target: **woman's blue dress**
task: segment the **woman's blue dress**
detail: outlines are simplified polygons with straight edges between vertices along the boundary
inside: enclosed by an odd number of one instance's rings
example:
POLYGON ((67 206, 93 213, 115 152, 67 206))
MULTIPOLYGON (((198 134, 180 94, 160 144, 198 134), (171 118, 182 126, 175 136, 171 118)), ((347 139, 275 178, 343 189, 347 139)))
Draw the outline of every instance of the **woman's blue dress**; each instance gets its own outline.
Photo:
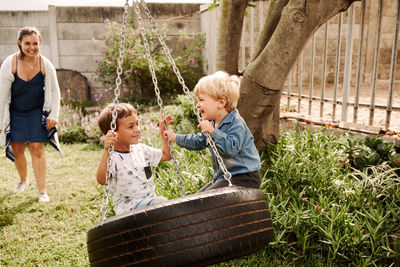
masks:
POLYGON ((44 76, 40 70, 31 80, 27 81, 20 78, 16 72, 14 75, 15 79, 12 85, 11 92, 10 115, 10 124, 11 142, 44 142, 48 141, 46 134, 46 130, 42 125, 42 113, 44 101, 44 76))

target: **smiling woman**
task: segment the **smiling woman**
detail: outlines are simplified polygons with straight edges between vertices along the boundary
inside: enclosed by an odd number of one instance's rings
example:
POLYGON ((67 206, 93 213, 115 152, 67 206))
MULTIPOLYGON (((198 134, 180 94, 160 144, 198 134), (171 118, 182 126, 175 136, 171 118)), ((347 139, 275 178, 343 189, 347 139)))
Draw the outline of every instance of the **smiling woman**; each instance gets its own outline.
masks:
POLYGON ((48 202, 49 198, 46 192, 45 182, 46 176, 46 161, 44 153, 44 143, 49 141, 59 150, 57 141, 56 124, 58 117, 60 101, 60 92, 55 69, 49 60, 40 54, 41 36, 38 30, 32 26, 19 29, 17 42, 19 51, 7 57, 1 66, 0 73, 0 141, 0 145, 5 148, 7 157, 14 162, 21 180, 14 189, 14 193, 22 192, 29 183, 27 177, 27 159, 25 153, 27 143, 32 157, 32 165, 39 192, 38 202, 48 202))

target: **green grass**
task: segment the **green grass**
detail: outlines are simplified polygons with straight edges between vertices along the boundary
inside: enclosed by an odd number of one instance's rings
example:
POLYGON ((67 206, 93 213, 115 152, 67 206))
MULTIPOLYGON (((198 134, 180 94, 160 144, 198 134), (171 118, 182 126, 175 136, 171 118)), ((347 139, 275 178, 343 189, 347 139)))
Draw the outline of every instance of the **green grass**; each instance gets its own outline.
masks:
POLYGON ((1 234, 0 238, 1 266, 84 266, 88 265, 86 246, 86 232, 99 221, 100 217, 99 211, 101 203, 101 198, 95 180, 95 171, 101 155, 100 148, 94 149, 88 149, 89 145, 85 144, 77 144, 75 145, 62 145, 62 157, 52 148, 46 145, 46 153, 48 169, 47 178, 47 190, 51 199, 51 203, 37 203, 37 197, 38 193, 30 162, 30 155, 27 151, 29 161, 28 174, 30 185, 23 193, 13 195, 12 190, 19 181, 18 175, 13 163, 3 156, 0 159, 0 170, 2 181, 0 188, 0 224, 1 234))
MULTIPOLYGON (((269 203, 275 231, 275 241, 258 252, 246 257, 217 265, 222 266, 400 266, 400 179, 394 171, 386 166, 372 167, 362 172, 351 169, 343 163, 345 156, 343 145, 348 137, 332 135, 324 132, 294 131, 283 132, 277 146, 264 152, 262 158, 262 187, 269 203)), ((97 145, 83 144, 63 145, 61 156, 53 149, 46 145, 46 155, 48 164, 47 187, 51 203, 38 203, 36 186, 30 163, 28 169, 31 184, 25 192, 17 195, 10 193, 18 181, 18 176, 13 164, 2 155, 0 159, 0 170, 2 181, 0 188, 0 266, 88 266, 86 239, 87 231, 101 220, 102 188, 96 184, 95 173, 103 149, 97 145)), ((212 171, 208 151, 194 152, 178 149, 176 156, 182 180, 182 187, 187 194, 193 193, 210 180, 212 171)), ((164 162, 155 170, 158 193, 169 198, 180 197, 181 185, 177 178, 174 166, 171 162, 164 162)), ((155 126, 148 123, 146 127, 142 127, 143 141, 149 145, 160 147, 155 126)))

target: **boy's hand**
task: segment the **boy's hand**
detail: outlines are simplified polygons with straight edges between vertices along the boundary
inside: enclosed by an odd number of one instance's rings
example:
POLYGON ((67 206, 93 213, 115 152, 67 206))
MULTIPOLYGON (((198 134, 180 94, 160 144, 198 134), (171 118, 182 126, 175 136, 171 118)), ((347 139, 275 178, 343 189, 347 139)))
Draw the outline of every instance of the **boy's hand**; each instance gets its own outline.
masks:
POLYGON ((118 133, 111 130, 109 130, 106 135, 105 135, 103 140, 104 148, 107 149, 108 149, 110 145, 114 145, 118 138, 118 133))
POLYGON ((201 121, 199 125, 196 127, 201 128, 202 133, 207 133, 212 134, 214 132, 214 128, 211 123, 211 122, 207 120, 202 120, 204 121, 201 121))
POLYGON ((169 129, 164 131, 163 134, 164 138, 168 141, 169 140, 173 142, 176 142, 176 135, 173 130, 169 127, 169 129))

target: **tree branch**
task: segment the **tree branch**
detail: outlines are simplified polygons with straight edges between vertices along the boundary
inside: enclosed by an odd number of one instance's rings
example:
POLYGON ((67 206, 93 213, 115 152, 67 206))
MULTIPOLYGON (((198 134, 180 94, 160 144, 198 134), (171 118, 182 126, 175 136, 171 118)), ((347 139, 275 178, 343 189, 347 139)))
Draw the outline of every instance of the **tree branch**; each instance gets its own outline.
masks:
POLYGON ((272 0, 264 24, 263 29, 260 35, 260 37, 256 46, 254 52, 250 61, 251 62, 258 57, 268 43, 277 26, 280 19, 282 10, 287 4, 289 0, 272 0))

